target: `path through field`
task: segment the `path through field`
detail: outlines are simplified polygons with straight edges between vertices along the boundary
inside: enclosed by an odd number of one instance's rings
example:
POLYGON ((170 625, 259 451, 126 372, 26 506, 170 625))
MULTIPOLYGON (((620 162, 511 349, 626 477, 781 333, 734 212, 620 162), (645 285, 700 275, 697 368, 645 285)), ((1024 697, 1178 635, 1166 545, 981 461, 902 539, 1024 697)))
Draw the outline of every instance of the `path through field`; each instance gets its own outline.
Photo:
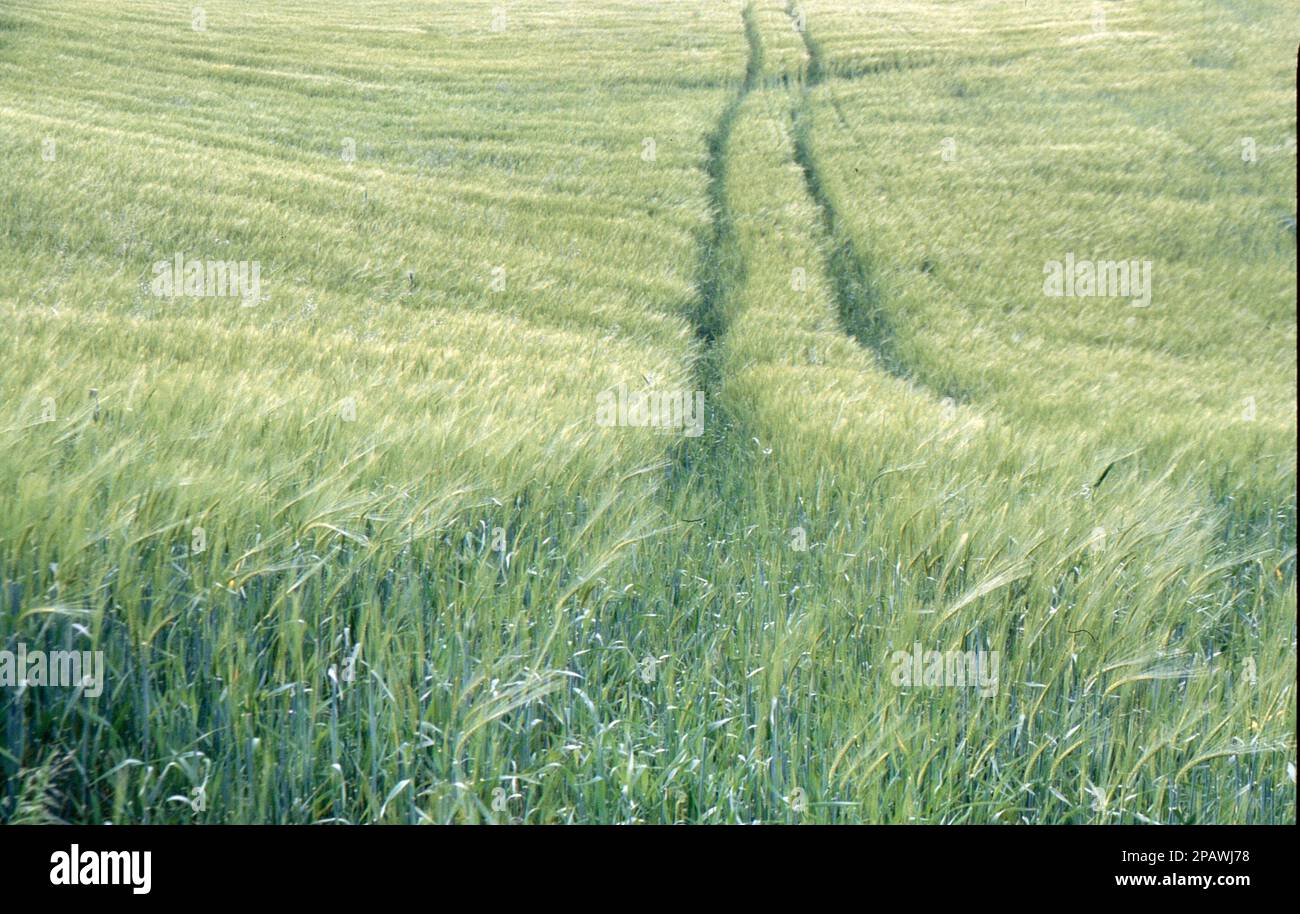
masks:
POLYGON ((0 687, 0 822, 629 822, 1138 823, 1294 821, 1296 447, 1293 13, 1287 0, 1024 4, 1021 0, 714 0, 216 2, 11 0, 0 13, 0 306, 15 342, 0 368, 0 649, 95 650, 105 658, 104 689, 0 687), (689 430, 606 409, 610 396, 701 395, 703 422, 689 430), (238 297, 157 279, 240 261, 260 267, 260 287, 238 297), (1078 260, 1127 278, 1104 295, 1051 290, 1052 265, 1078 260))

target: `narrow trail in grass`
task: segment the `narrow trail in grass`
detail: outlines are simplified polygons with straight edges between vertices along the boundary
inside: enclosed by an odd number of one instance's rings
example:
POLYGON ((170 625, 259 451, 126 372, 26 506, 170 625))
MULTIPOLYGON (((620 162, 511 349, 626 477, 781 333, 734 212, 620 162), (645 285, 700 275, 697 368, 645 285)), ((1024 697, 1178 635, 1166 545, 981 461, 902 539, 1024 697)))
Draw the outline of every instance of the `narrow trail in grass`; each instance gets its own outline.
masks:
POLYGON ((679 445, 669 471, 670 491, 681 494, 698 479, 717 475, 710 469, 721 464, 728 444, 737 435, 734 420, 724 414, 717 405, 721 376, 718 345, 728 326, 726 303, 733 290, 743 282, 745 266, 736 237, 733 217, 727 199, 727 158, 734 125, 741 107, 757 83, 763 67, 762 44, 752 2, 740 11, 747 45, 747 58, 743 78, 707 140, 707 195, 713 219, 700 244, 697 272, 698 299, 691 317, 700 348, 694 371, 696 388, 704 393, 706 415, 704 436, 686 439, 679 445))
POLYGON ((844 226, 825 183, 811 144, 812 120, 811 91, 823 82, 826 72, 820 49, 805 23, 798 31, 804 45, 807 59, 799 105, 792 111, 795 159, 803 175, 807 191, 820 213, 828 245, 827 265, 844 331, 866 348, 875 353, 883 367, 892 375, 913 382, 917 379, 899 355, 894 342, 895 330, 880 300, 880 291, 869 262, 857 249, 844 226))
MULTIPOLYGON (((928 392, 936 398, 959 402, 966 399, 953 390, 935 390, 928 380, 919 376, 900 353, 896 341, 896 329, 882 300, 882 293, 869 257, 856 244, 841 216, 813 147, 813 122, 812 91, 832 78, 868 78, 876 73, 912 67, 905 61, 895 61, 893 66, 881 66, 846 75, 829 73, 819 45, 805 22, 796 29, 802 41, 807 61, 800 74, 799 102, 792 110, 795 161, 802 172, 807 192, 819 211, 828 248, 827 265, 842 326, 845 332, 877 357, 882 367, 890 374, 928 392)), ((827 86, 828 95, 842 127, 852 133, 837 99, 827 86)))
MULTIPOLYGON (((669 475, 672 490, 681 492, 691 479, 712 478, 735 449, 751 439, 721 402, 724 379, 722 342, 744 303, 739 301, 750 271, 728 199, 737 151, 732 147, 736 124, 752 94, 777 93, 787 99, 774 104, 788 110, 792 141, 788 162, 801 173, 804 190, 819 218, 806 227, 808 237, 823 236, 826 272, 843 332, 872 354, 889 374, 912 383, 916 379, 894 349, 894 333, 867 260, 854 246, 822 181, 811 145, 811 89, 822 83, 826 73, 820 50, 804 23, 797 25, 794 7, 763 7, 749 1, 740 12, 748 51, 743 77, 708 138, 705 169, 712 222, 701 240, 697 281, 699 295, 691 317, 701 350, 694 370, 697 388, 705 393, 707 433, 699 440, 686 439, 679 447, 669 475), (790 64, 791 44, 770 31, 775 57, 770 69, 765 60, 763 28, 772 28, 771 20, 760 26, 762 12, 786 17, 800 37, 791 41, 804 57, 797 67, 790 64)), ((717 480, 716 494, 726 488, 717 480)))
MULTIPOLYGON (((708 156, 705 169, 708 177, 708 197, 713 219, 700 253, 699 278, 700 295, 694 319, 697 335, 705 347, 703 371, 712 372, 710 352, 726 329, 723 302, 726 289, 738 281, 743 265, 736 249, 732 219, 726 199, 727 153, 735 120, 742 104, 754 87, 762 70, 762 46, 751 3, 742 12, 748 55, 743 81, 727 105, 708 140, 708 156)), ((716 377, 706 375, 701 381, 716 381, 716 377)))

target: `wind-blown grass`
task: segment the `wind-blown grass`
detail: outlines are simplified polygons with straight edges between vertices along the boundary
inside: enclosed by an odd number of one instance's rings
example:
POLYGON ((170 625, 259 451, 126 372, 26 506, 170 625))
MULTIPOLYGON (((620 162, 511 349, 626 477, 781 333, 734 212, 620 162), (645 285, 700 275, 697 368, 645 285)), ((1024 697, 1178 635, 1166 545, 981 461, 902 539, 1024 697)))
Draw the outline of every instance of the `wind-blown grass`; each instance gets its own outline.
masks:
POLYGON ((0 296, 17 334, 0 401, 0 644, 105 650, 109 683, 100 699, 51 688, 0 691, 0 819, 141 822, 1294 822, 1295 643, 1294 384, 1294 244, 1258 220, 1294 195, 1285 163, 1261 153, 1253 171, 1175 141, 1257 122, 1261 148, 1286 147, 1285 89, 1263 32, 1240 27, 1231 44, 1206 37, 1237 14, 1174 1, 1109 19, 1116 40, 1087 38, 1091 3, 1027 12, 1020 3, 890 3, 866 17, 856 4, 511 3, 497 32, 491 4, 208 8, 208 32, 191 31, 187 8, 139 2, 113 18, 74 1, 13 7, 0 34, 0 105, 15 128, 0 140, 14 170, 0 218, 0 296), (1154 305, 1043 298, 1041 265, 1064 251, 1155 259, 1154 305), (146 294, 150 264, 175 252, 263 261, 266 301, 159 300, 146 294), (594 422, 596 393, 617 383, 706 390, 705 435, 682 439, 594 422), (998 652, 994 691, 897 685, 892 655, 922 649, 998 652), (1236 88, 1231 110, 1181 102, 1210 63, 1236 88), (356 162, 339 159, 342 136, 356 139, 356 162), (150 122, 159 86, 176 97, 150 122))

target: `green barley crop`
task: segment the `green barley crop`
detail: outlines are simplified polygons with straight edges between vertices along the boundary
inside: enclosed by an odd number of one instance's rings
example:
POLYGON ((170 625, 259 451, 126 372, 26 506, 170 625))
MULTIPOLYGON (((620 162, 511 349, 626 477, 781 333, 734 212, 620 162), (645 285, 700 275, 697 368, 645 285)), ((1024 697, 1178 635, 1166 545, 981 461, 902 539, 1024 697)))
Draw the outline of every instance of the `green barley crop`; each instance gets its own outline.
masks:
POLYGON ((817 0, 649 4, 632 0, 275 4, 8 0, 0 10, 0 304, 11 327, 0 382, 0 649, 103 651, 104 691, 0 684, 0 822, 1295 822, 1295 386, 1294 15, 1283 2, 1156 0, 1141 4, 817 0), (1054 297, 1044 278, 1064 258, 1150 263, 1149 294, 1054 297), (613 391, 704 395, 702 435, 600 418, 613 391), (191 260, 257 264, 256 295, 168 295, 156 278, 191 260), (933 651, 974 659, 969 682, 906 680, 933 651))

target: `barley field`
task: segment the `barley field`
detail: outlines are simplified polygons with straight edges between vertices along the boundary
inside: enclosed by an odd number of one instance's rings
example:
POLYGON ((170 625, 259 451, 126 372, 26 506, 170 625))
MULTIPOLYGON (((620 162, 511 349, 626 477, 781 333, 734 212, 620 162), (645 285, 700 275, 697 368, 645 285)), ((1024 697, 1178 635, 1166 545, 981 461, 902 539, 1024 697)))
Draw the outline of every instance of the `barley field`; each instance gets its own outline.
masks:
POLYGON ((313 0, 0 1, 0 715, 0 823, 1294 823, 1296 816, 1296 7, 1285 0, 313 0), (88 658, 75 682, 55 682, 56 654, 88 658))

